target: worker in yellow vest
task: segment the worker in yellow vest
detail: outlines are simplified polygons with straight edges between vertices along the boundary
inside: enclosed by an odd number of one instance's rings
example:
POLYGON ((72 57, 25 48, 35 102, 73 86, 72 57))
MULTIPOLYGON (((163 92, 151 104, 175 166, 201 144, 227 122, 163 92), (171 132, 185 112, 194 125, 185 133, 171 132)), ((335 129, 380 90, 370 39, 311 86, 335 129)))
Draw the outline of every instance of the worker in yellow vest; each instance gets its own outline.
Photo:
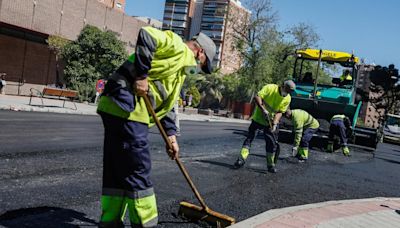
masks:
POLYGON ((349 70, 345 70, 344 74, 340 76, 340 85, 351 85, 352 83, 352 75, 351 75, 349 70))
POLYGON ((142 96, 148 95, 174 149, 168 152, 172 159, 178 157, 179 149, 176 134, 175 118, 173 108, 178 98, 186 76, 192 74, 196 74, 200 71, 211 73, 211 63, 216 52, 216 47, 213 41, 202 32, 186 43, 176 34, 171 31, 163 31, 150 27, 143 27, 139 32, 135 53, 124 62, 110 78, 100 99, 97 111, 101 116, 105 130, 104 145, 102 198, 101 196, 102 213, 99 227, 123 227, 123 221, 126 210, 128 210, 132 227, 155 227, 158 222, 158 217, 156 200, 150 175, 151 165, 148 137, 148 127, 154 125, 154 120, 150 117, 142 96))
POLYGON ((292 150, 292 154, 298 158, 300 162, 304 162, 308 159, 309 151, 309 143, 312 138, 314 133, 318 130, 319 126, 319 122, 315 118, 305 111, 300 109, 296 109, 292 110, 288 109, 284 116, 292 121, 294 136, 294 141, 292 150))
POLYGON ((251 144, 254 139, 256 131, 259 129, 263 130, 266 145, 267 167, 269 172, 273 173, 277 172, 275 165, 275 157, 278 146, 278 136, 279 130, 278 125, 283 113, 287 110, 291 101, 290 93, 295 90, 295 84, 292 80, 288 80, 281 84, 283 85, 268 84, 260 90, 255 98, 255 101, 257 105, 252 116, 252 121, 249 127, 247 137, 244 142, 239 156, 234 164, 235 169, 241 168, 244 164, 250 152, 249 151, 251 144))
POLYGON ((328 152, 333 152, 334 150, 334 137, 339 135, 342 152, 345 156, 350 156, 350 151, 347 144, 348 139, 347 134, 347 132, 352 129, 351 123, 349 118, 347 116, 339 114, 340 115, 334 115, 331 120, 330 122, 329 139, 327 147, 328 152))

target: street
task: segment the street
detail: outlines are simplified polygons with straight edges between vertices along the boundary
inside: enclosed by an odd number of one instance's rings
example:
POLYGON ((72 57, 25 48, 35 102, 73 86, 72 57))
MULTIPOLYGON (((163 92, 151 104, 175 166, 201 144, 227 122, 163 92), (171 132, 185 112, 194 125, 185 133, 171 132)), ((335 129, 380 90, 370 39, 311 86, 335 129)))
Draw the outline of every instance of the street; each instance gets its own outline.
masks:
MULTIPOLYGON (((247 130, 248 124, 207 122, 181 121, 182 135, 178 140, 181 150, 181 157, 200 192, 211 209, 233 217, 240 221, 270 209, 333 200, 378 197, 400 197, 400 146, 381 143, 375 153, 352 147, 352 157, 348 158, 338 152, 331 154, 316 149, 310 151, 309 162, 301 164, 291 157, 291 145, 281 143, 281 156, 277 166, 278 174, 266 173, 265 148, 264 140, 260 137, 254 140, 249 158, 244 168, 237 170, 232 170, 232 165, 238 155, 247 130)), ((96 226, 100 213, 100 204, 102 165, 102 150, 103 130, 101 119, 97 116, 74 115, 46 113, 0 111, 0 226, 9 227, 57 227, 96 226)), ((203 223, 192 223, 177 216, 180 200, 198 204, 174 162, 167 157, 161 137, 154 126, 149 136, 153 163, 152 171, 158 205, 160 227, 208 227, 203 223)))

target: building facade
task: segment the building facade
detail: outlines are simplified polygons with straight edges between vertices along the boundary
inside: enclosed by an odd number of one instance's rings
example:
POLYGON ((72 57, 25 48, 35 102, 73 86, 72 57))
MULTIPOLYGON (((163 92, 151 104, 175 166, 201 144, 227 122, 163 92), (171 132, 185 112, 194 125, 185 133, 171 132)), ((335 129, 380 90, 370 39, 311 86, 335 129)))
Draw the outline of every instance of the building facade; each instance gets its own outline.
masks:
POLYGON ((163 30, 172 30, 186 40, 189 39, 191 19, 193 18, 195 0, 166 0, 165 3, 163 22, 163 30))
POLYGON ((163 23, 160 21, 156 19, 148 17, 139 17, 135 16, 134 18, 135 18, 146 23, 147 24, 153 27, 161 30, 162 28, 163 23))
POLYGON ((97 0, 100 2, 104 4, 108 7, 113 9, 118 10, 122 12, 125 12, 125 0, 97 0))
MULTIPOLYGON (((363 123, 365 126, 373 128, 378 128, 379 126, 379 119, 382 114, 383 116, 384 110, 382 109, 377 110, 370 102, 363 102, 361 109, 360 108, 359 118, 363 123)), ((370 99, 374 99, 376 97, 380 96, 380 94, 377 94, 370 91, 371 82, 370 77, 370 73, 374 70, 374 66, 373 65, 369 65, 361 64, 362 65, 358 65, 358 74, 356 83, 356 87, 361 90, 368 94, 369 98, 370 99)))
POLYGON ((243 60, 239 52, 234 48, 236 40, 233 38, 238 31, 242 32, 247 26, 250 20, 251 12, 245 8, 241 5, 240 1, 230 0, 228 6, 228 11, 225 22, 224 29, 223 39, 220 51, 220 60, 221 72, 225 74, 236 72, 242 66, 243 60))
POLYGON ((189 0, 185 1, 179 0, 167 0, 164 14, 163 29, 170 29, 180 35, 185 39, 190 39, 201 31, 209 36, 215 42, 217 49, 216 55, 213 61, 214 66, 221 69, 222 74, 227 74, 235 72, 240 68, 242 61, 239 54, 234 48, 234 42, 233 35, 236 29, 248 22, 250 15, 250 11, 243 7, 239 0, 189 0))
POLYGON ((119 39, 125 43, 128 52, 132 52, 135 47, 138 32, 141 27, 147 24, 106 5, 95 0, 0 0, 0 73, 7 73, 6 80, 8 81, 6 89, 6 94, 28 94, 31 87, 41 88, 45 85, 58 83, 55 81, 63 75, 57 77, 55 67, 55 55, 49 50, 46 40, 50 35, 56 35, 71 40, 75 40, 85 25, 92 25, 104 30, 109 30, 113 31, 118 35, 119 39))

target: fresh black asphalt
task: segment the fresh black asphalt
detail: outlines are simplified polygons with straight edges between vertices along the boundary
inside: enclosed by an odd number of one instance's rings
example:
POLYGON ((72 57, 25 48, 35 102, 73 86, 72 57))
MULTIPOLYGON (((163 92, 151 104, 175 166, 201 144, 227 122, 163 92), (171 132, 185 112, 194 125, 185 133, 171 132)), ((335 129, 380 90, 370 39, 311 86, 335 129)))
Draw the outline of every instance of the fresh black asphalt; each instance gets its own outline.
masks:
MULTIPOLYGON (((319 149, 311 150, 309 162, 302 164, 290 157, 290 145, 282 143, 277 175, 267 173, 264 148, 264 143, 261 137, 255 140, 248 160, 244 168, 237 170, 231 168, 238 154, 248 126, 244 124, 182 121, 182 136, 179 140, 181 148, 181 157, 200 192, 211 209, 234 217, 239 221, 273 208, 278 208, 324 201, 376 197, 400 197, 400 146, 381 143, 375 153, 357 148, 352 148, 353 157, 347 158, 338 153, 328 154, 319 149)), ((100 213, 99 199, 101 190, 103 128, 99 116, 90 116, 44 113, 0 111, 0 226, 9 227, 91 227, 96 226, 100 213)), ((187 201, 198 204, 175 164, 167 158, 161 138, 154 127, 149 137, 151 144, 153 167, 153 176, 158 204, 160 227, 207 227, 205 223, 192 223, 177 216, 180 201, 187 201)))

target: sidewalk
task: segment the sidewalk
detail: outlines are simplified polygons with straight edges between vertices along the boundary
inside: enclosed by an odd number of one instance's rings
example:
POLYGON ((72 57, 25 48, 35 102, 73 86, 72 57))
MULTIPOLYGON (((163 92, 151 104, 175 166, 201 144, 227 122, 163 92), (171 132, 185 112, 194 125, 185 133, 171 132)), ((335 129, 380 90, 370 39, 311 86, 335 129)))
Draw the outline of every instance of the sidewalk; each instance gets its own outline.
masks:
POLYGON ((363 199, 336 201, 331 201, 313 204, 270 210, 240 222, 230 227, 235 228, 243 227, 272 228, 293 228, 297 227, 312 228, 340 228, 344 227, 347 228, 366 227, 370 228, 374 227, 385 228, 400 228, 400 198, 371 198, 369 199, 363 199))
MULTIPOLYGON (((41 102, 40 98, 34 97, 32 99, 32 105, 29 105, 30 96, 22 96, 0 95, 0 109, 4 110, 21 111, 45 112, 62 113, 69 114, 92 115, 97 115, 96 110, 97 106, 94 104, 75 103, 77 107, 77 111, 73 109, 74 107, 72 103, 68 101, 65 102, 65 108, 62 107, 64 101, 53 99, 43 99, 45 107, 41 107, 41 102)), ((228 118, 196 114, 191 114, 179 113, 180 120, 200 121, 219 122, 244 123, 251 123, 247 120, 228 118)))

